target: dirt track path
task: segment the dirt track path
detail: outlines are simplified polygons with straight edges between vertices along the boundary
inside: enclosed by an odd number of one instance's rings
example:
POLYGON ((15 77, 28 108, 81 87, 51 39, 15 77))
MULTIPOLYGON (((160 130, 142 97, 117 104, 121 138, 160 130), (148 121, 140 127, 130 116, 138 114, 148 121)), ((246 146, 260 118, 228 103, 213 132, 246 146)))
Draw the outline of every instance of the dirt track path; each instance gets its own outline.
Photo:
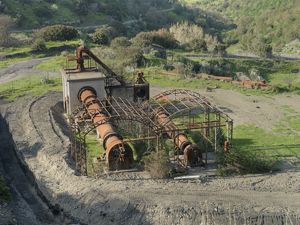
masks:
POLYGON ((41 74, 48 74, 47 72, 34 69, 34 67, 42 62, 47 60, 51 58, 52 57, 48 57, 44 58, 34 59, 31 60, 20 62, 15 63, 5 68, 0 69, 0 83, 3 83, 18 79, 22 77, 24 77, 28 75, 41 74))
POLYGON ((153 180, 145 173, 133 173, 115 174, 98 179, 76 176, 69 159, 68 150, 66 146, 68 142, 67 132, 58 128, 66 129, 66 125, 60 115, 61 111, 60 105, 55 104, 61 100, 61 92, 51 92, 44 96, 31 100, 19 99, 8 108, 7 119, 10 123, 14 138, 28 165, 34 171, 38 184, 47 197, 54 203, 58 203, 70 214, 88 224, 143 224, 147 225, 154 224, 229 224, 229 221, 239 220, 236 224, 251 224, 281 224, 285 221, 291 220, 292 224, 300 224, 300 219, 296 216, 300 214, 300 171, 288 171, 284 173, 223 178, 203 177, 198 180, 187 181, 163 180, 153 180), (51 107, 53 116, 49 112, 51 107))
POLYGON ((8 211, 5 213, 3 212, 2 216, 0 219, 0 224, 10 224, 29 225, 27 224, 38 225, 55 224, 58 222, 53 215, 47 206, 38 196, 34 188, 31 184, 31 182, 20 166, 19 161, 14 153, 13 145, 13 141, 12 141, 5 123, 2 117, 0 119, 0 138, 0 171, 4 176, 8 184, 11 191, 12 196, 12 200, 5 208, 0 207, 0 211, 8 211))

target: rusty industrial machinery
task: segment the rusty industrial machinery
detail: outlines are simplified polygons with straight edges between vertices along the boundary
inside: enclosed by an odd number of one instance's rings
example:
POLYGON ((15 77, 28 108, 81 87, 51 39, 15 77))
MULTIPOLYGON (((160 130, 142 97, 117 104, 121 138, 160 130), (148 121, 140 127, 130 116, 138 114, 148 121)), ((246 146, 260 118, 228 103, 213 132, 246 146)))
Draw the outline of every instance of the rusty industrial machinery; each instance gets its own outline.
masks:
POLYGON ((104 110, 101 109, 101 104, 97 98, 96 94, 94 89, 90 87, 85 87, 79 92, 78 96, 79 100, 83 103, 91 119, 94 124, 100 124, 96 128, 98 134, 103 140, 103 146, 105 150, 105 154, 108 167, 111 170, 129 169, 133 163, 133 153, 129 145, 123 142, 121 136, 116 133, 111 123, 107 120, 107 116, 104 110))
POLYGON ((226 148, 230 147, 233 127, 231 118, 223 111, 197 92, 180 89, 167 91, 150 98, 149 91, 149 85, 142 72, 137 73, 137 78, 133 81, 128 81, 114 72, 86 47, 81 45, 76 51, 76 56, 67 56, 67 66, 70 61, 75 61, 75 68, 66 67, 62 72, 63 80, 63 88, 65 112, 69 114, 71 133, 71 152, 76 164, 77 170, 83 175, 99 174, 98 164, 105 161, 108 170, 120 170, 132 168, 134 162, 133 151, 133 143, 142 141, 147 145, 146 149, 155 149, 159 151, 164 148, 164 140, 171 139, 173 143, 173 155, 170 159, 182 167, 203 165, 208 163, 208 151, 223 149, 226 142, 226 148), (91 161, 87 147, 87 136, 95 130, 100 142, 103 146, 105 151, 104 155, 98 155, 97 159, 93 160, 91 168, 91 161), (201 138, 201 143, 194 144, 189 137, 188 132, 197 132, 201 138))
POLYGON ((85 67, 84 60, 85 59, 84 54, 91 58, 98 64, 106 71, 106 76, 110 78, 115 78, 120 84, 125 85, 125 82, 122 77, 118 75, 113 71, 104 63, 96 56, 94 55, 92 51, 84 45, 82 45, 76 49, 76 53, 77 67, 78 72, 82 72, 85 71, 85 67))
POLYGON ((167 134, 169 138, 173 140, 175 145, 178 149, 180 151, 184 154, 184 163, 186 166, 190 166, 203 165, 202 158, 202 154, 198 146, 194 144, 191 143, 184 132, 180 132, 174 122, 170 119, 168 114, 162 108, 158 108, 158 109, 155 115, 155 121, 163 127, 167 134))

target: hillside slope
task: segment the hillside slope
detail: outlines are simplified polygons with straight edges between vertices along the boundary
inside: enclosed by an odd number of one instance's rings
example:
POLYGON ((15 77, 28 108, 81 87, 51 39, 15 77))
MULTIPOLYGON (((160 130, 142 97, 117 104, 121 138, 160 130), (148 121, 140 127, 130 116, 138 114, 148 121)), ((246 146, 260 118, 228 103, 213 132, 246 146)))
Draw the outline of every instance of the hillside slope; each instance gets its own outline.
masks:
POLYGON ((51 24, 56 24, 60 23, 74 26, 87 27, 98 25, 116 23, 123 24, 133 30, 131 33, 139 32, 145 30, 149 30, 158 29, 175 23, 180 21, 187 20, 193 22, 197 22, 201 21, 202 26, 209 29, 213 32, 227 28, 224 22, 198 11, 190 9, 177 3, 177 1, 161 0, 108 0, 66 0, 62 1, 58 0, 0 0, 0 13, 7 14, 14 18, 18 29, 37 28, 51 24))
POLYGON ((201 8, 224 16, 233 20, 238 26, 235 35, 239 39, 241 44, 247 49, 247 43, 258 37, 264 39, 276 49, 280 49, 285 45, 296 39, 300 38, 300 0, 254 0, 250 1, 238 0, 182 0, 182 2, 196 6, 201 8))

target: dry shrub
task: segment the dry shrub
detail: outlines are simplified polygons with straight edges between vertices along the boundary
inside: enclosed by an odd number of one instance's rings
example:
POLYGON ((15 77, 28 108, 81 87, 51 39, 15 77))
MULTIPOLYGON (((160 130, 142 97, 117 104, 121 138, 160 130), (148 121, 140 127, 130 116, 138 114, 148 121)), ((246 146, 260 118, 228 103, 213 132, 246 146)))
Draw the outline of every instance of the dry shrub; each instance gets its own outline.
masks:
POLYGON ((146 157, 144 161, 145 163, 145 170, 149 172, 151 177, 154 178, 165 178, 169 177, 170 167, 167 155, 165 152, 152 152, 151 154, 146 157))

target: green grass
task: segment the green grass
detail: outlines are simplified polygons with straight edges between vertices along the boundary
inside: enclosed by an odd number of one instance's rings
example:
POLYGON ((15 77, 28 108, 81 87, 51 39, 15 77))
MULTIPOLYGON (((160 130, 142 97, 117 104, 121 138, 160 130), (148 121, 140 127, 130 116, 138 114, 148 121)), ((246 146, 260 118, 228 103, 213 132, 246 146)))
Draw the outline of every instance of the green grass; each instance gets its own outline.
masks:
MULTIPOLYGON (((285 135, 282 133, 275 134, 272 132, 268 132, 261 128, 259 128, 253 125, 239 125, 234 128, 234 141, 233 143, 236 148, 246 151, 256 151, 271 156, 281 157, 294 156, 300 156, 300 146, 294 148, 292 145, 300 144, 300 135, 296 135, 294 132, 289 135, 285 135), (256 150, 260 148, 262 150, 256 150)), ((281 132, 286 132, 286 130, 281 130, 281 132)))
POLYGON ((105 151, 103 146, 99 141, 97 138, 96 134, 92 133, 86 136, 86 145, 88 150, 87 159, 87 165, 88 175, 93 174, 93 159, 101 156, 105 151))
POLYGON ((14 81, 13 81, 6 83, 0 85, 0 98, 4 99, 8 101, 14 101, 16 98, 24 96, 40 96, 46 93, 51 90, 60 90, 62 89, 61 78, 59 77, 52 77, 47 79, 49 79, 47 83, 42 82, 44 76, 32 75, 31 76, 14 81))
POLYGON ((11 197, 9 190, 6 185, 3 178, 0 175, 0 204, 3 201, 8 201, 12 198, 11 197))
POLYGON ((273 95, 277 94, 271 90, 250 89, 242 88, 228 82, 217 81, 213 80, 207 80, 192 78, 185 78, 178 75, 168 75, 168 72, 160 68, 156 67, 146 68, 142 69, 148 82, 152 85, 157 85, 163 87, 185 88, 190 89, 197 89, 214 88, 218 88, 230 90, 234 90, 244 94, 261 95, 266 96, 273 95))
MULTIPOLYGON (((0 52, 9 55, 11 57, 0 61, 0 68, 5 68, 12 64, 17 62, 26 61, 37 58, 41 58, 49 56, 52 56, 56 54, 60 54, 60 52, 53 51, 53 48, 55 51, 55 48, 60 47, 72 48, 76 49, 80 42, 79 40, 73 40, 69 41, 52 41, 46 42, 46 44, 47 50, 43 52, 37 53, 35 53, 31 52, 31 46, 29 45, 21 45, 17 47, 5 48, 0 48, 0 52)), ((63 62, 64 61, 62 56, 56 56, 56 58, 55 59, 51 59, 48 64, 47 66, 47 63, 41 65, 41 70, 45 70, 49 71, 54 69, 51 69, 51 63, 53 66, 55 71, 63 62)))
POLYGON ((45 61, 44 61, 36 66, 35 65, 35 69, 39 70, 48 71, 58 71, 62 68, 64 67, 65 63, 66 60, 64 56, 57 56, 45 61))
POLYGON ((239 125, 234 128, 234 145, 238 148, 246 151, 250 151, 258 149, 262 150, 257 150, 265 154, 271 156, 283 157, 292 156, 300 157, 300 115, 293 109, 285 105, 283 108, 285 112, 283 118, 277 123, 273 126, 272 131, 268 132, 261 128, 256 127, 253 125, 239 125))

